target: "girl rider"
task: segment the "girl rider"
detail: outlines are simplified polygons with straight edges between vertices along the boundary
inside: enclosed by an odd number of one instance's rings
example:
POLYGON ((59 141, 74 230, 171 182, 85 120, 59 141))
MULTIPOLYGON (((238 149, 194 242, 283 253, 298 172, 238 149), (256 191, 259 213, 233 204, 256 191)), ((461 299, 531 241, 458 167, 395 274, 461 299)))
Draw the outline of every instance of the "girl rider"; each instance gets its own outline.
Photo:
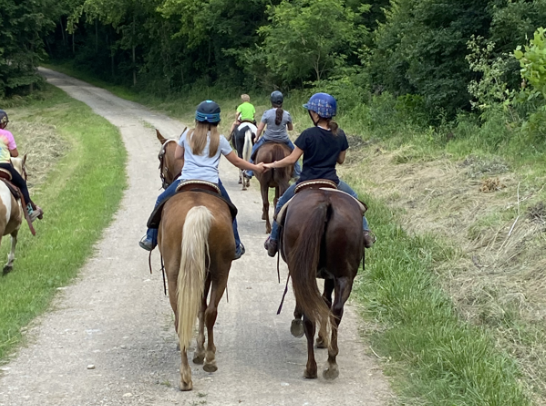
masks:
MULTIPOLYGON (((348 144, 345 134, 332 119, 337 109, 337 101, 327 93, 317 93, 312 96, 304 106, 308 111, 314 126, 303 131, 295 142, 296 146, 293 152, 282 160, 263 165, 267 168, 280 168, 288 166, 295 162, 303 155, 303 169, 298 182, 316 179, 328 179, 337 183, 339 189, 348 193, 356 198, 356 193, 344 182, 339 179, 336 173, 336 163, 342 164, 345 159, 348 144)), ((275 220, 272 226, 271 234, 264 244, 269 256, 274 257, 278 250, 278 225, 275 220)), ((287 201, 294 196, 296 184, 292 184, 278 200, 276 208, 277 213, 287 201)), ((367 221, 363 216, 364 242, 364 247, 371 248, 375 240, 369 229, 367 221)))
MULTIPOLYGON (((279 91, 273 91, 270 97, 272 108, 266 111, 263 115, 256 134, 257 140, 256 144, 253 146, 251 156, 255 156, 255 153, 261 145, 268 141, 275 142, 284 143, 293 151, 295 146, 290 139, 287 132, 293 130, 292 119, 289 112, 282 109, 283 99, 283 94, 279 91), (268 125, 262 138, 260 136, 266 125, 268 125)), ((296 160, 294 170, 294 177, 298 178, 302 169, 296 160)), ((246 177, 251 178, 253 175, 252 171, 245 171, 246 177)))
MULTIPOLYGON (((242 160, 234 153, 225 137, 219 134, 217 127, 220 121, 220 108, 218 104, 210 100, 206 100, 198 105, 195 115, 195 128, 184 132, 179 139, 175 154, 175 159, 183 159, 184 163, 181 176, 170 185, 157 199, 156 207, 166 199, 174 195, 180 182, 187 180, 203 180, 217 184, 223 197, 230 202, 230 199, 218 176, 218 167, 221 154, 237 168, 254 170, 260 173, 264 170, 263 164, 255 165, 242 160)), ((157 244, 158 229, 148 229, 146 234, 141 240, 139 244, 143 249, 150 251, 154 249, 157 244)), ((233 219, 233 229, 236 245, 235 259, 239 258, 244 254, 245 250, 238 234, 236 219, 233 219)))
POLYGON ((26 182, 22 176, 15 170, 11 162, 11 157, 18 157, 19 155, 14 138, 11 132, 5 129, 9 121, 7 113, 0 109, 0 168, 4 169, 10 172, 12 177, 12 183, 19 188, 27 205, 26 209, 28 213, 29 217, 32 222, 37 218, 43 219, 43 210, 34 204, 30 198, 26 182))

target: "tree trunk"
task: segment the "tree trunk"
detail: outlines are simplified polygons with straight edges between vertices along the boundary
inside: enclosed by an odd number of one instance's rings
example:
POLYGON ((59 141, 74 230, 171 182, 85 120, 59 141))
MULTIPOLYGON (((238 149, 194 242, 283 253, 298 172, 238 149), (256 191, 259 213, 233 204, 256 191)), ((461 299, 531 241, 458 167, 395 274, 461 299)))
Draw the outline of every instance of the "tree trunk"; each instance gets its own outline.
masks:
POLYGON ((132 40, 133 43, 132 48, 132 52, 133 72, 133 86, 136 86, 137 81, 136 70, 136 54, 135 37, 136 23, 135 12, 133 15, 132 40))

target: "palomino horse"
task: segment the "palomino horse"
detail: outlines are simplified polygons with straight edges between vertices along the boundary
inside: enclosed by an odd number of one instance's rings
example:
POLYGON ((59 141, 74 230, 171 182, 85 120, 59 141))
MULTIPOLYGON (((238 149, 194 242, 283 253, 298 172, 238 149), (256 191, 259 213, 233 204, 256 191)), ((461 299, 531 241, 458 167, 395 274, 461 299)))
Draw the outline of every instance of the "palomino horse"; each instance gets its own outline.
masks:
MULTIPOLYGON (((233 144, 237 152, 238 157, 246 161, 250 160, 253 143, 253 139, 254 139, 257 132, 257 127, 253 123, 247 122, 243 122, 234 130, 233 144)), ((250 179, 243 176, 243 170, 240 169, 239 178, 239 184, 242 184, 242 190, 247 190, 250 184, 250 179)))
POLYGON ((158 158, 160 162, 160 177, 162 181, 162 186, 164 190, 175 180, 179 177, 182 170, 183 160, 175 160, 174 155, 177 144, 176 140, 164 138, 160 132, 156 128, 156 135, 162 146, 158 155, 158 158))
MULTIPOLYGON (((3 236, 10 235, 11 237, 11 250, 8 256, 8 261, 2 270, 4 275, 10 272, 13 268, 13 264, 15 257, 15 250, 17 242, 17 238, 20 227, 24 218, 23 210, 27 210, 21 206, 21 200, 16 200, 6 184, 2 181, 0 181, 0 243, 3 236)), ((11 160, 14 167, 23 177, 26 181, 26 172, 24 168, 26 158, 26 154, 23 158, 18 158, 12 157, 11 160)))
POLYGON ((348 195, 334 190, 308 189, 297 193, 288 206, 281 235, 281 254, 288 266, 296 301, 295 318, 292 323, 291 331, 294 336, 300 337, 305 333, 307 339, 308 359, 305 371, 305 378, 317 378, 317 368, 313 346, 316 324, 320 323, 318 346, 328 346, 328 365, 323 372, 324 379, 335 379, 339 374, 336 358, 339 351, 337 341, 338 327, 342 319, 344 305, 351 293, 353 282, 363 257, 363 244, 362 211, 355 199, 348 195), (317 276, 325 279, 324 293, 321 297, 316 281, 317 276), (331 329, 331 340, 328 340, 328 329, 331 329), (335 290, 335 297, 332 302, 332 294, 335 290))
MULTIPOLYGON (((289 181, 295 166, 291 165, 283 168, 274 168, 260 174, 256 173, 256 177, 259 179, 263 204, 262 219, 266 221, 266 233, 271 233, 271 225, 269 217, 269 188, 275 188, 274 207, 276 207, 278 199, 289 188, 289 181)), ((290 147, 282 143, 270 142, 266 142, 257 150, 255 162, 258 163, 262 162, 266 163, 270 163, 275 161, 279 161, 291 153, 290 147)))

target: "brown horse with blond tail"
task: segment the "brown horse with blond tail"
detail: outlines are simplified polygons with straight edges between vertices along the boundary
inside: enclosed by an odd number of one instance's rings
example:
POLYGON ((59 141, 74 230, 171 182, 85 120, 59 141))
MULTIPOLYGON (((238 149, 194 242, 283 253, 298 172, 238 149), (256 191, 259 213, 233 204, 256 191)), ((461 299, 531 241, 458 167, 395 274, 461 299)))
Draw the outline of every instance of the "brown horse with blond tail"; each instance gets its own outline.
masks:
POLYGON ((295 318, 292 323, 291 331, 294 336, 300 337, 305 333, 307 339, 308 359, 305 371, 305 378, 317 378, 317 366, 314 354, 313 342, 317 323, 321 324, 317 346, 328 347, 328 364, 322 373, 325 379, 335 379, 339 374, 336 358, 339 351, 337 342, 338 328, 342 318, 344 305, 350 295, 355 277, 363 257, 363 236, 361 207, 353 197, 335 190, 307 189, 296 194, 287 208, 281 239, 281 253, 288 266, 296 301, 295 318), (321 295, 316 282, 317 276, 325 279, 324 293, 321 295), (332 295, 335 291, 335 297, 332 301, 332 295), (331 330, 331 339, 327 336, 331 330))

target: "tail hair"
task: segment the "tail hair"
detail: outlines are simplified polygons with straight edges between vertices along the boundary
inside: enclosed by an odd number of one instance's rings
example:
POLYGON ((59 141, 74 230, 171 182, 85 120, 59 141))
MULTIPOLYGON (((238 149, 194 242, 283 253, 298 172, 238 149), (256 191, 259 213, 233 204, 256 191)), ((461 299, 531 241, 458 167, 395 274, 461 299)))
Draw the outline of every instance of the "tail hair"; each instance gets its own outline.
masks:
POLYGON ((246 162, 250 161, 252 148, 252 132, 249 127, 245 130, 245 134, 243 148, 243 158, 246 162))
POLYGON ((181 254, 181 260, 177 283, 177 308, 179 341, 181 350, 188 348, 193 335, 195 323, 202 303, 206 273, 206 260, 209 254, 208 237, 213 216, 209 209, 204 206, 197 206, 190 209, 187 213, 182 233, 181 254))

